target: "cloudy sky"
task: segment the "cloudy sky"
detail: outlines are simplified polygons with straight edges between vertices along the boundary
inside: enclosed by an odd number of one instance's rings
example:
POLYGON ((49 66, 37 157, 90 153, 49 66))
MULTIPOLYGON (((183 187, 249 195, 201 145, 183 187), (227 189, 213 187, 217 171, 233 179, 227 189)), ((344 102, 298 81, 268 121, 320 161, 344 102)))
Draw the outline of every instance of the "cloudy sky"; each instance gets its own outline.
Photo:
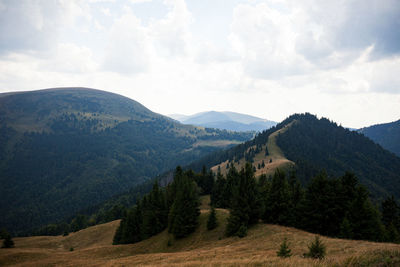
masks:
POLYGON ((74 86, 90 87, 118 93, 139 101, 153 111, 164 114, 178 113, 189 114, 207 110, 234 111, 279 121, 296 112, 309 112, 326 117, 348 127, 360 127, 400 119, 400 0, 336 0, 320 1, 314 0, 294 1, 269 0, 265 1, 247 0, 108 0, 75 1, 71 0, 0 0, 0 92, 21 91, 55 87, 74 86))

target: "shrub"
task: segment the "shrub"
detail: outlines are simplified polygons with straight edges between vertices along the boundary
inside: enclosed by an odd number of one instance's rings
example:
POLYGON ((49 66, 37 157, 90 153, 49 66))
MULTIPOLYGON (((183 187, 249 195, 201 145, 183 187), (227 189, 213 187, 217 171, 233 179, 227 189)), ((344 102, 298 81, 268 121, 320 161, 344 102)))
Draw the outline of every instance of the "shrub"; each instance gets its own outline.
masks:
POLYGON ((247 226, 243 224, 242 224, 239 229, 237 233, 237 236, 241 238, 245 237, 247 234, 247 226))

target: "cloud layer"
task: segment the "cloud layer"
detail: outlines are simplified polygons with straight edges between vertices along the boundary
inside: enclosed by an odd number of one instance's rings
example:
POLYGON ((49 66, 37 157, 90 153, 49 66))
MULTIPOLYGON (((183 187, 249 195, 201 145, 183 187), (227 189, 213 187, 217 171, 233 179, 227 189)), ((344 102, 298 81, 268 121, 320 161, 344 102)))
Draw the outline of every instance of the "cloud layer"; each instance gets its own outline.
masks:
POLYGON ((16 1, 0 0, 0 92, 35 89, 60 86, 87 86, 116 92, 137 100, 159 113, 193 113, 206 110, 230 110, 280 120, 294 112, 313 112, 352 127, 357 127, 398 119, 400 115, 400 30, 400 2, 393 0, 280 1, 233 0, 220 4, 214 1, 204 0, 200 6, 194 1, 175 0, 155 1, 148 0, 114 1, 98 0, 86 1, 72 0, 32 1, 26 0, 16 1))

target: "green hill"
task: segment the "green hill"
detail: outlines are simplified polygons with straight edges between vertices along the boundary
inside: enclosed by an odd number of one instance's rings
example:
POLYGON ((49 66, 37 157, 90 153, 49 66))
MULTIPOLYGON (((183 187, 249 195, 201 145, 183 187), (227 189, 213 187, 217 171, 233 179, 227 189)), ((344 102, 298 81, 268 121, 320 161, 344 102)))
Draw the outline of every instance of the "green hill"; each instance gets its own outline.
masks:
POLYGON ((60 88, 18 93, 0 94, 0 214, 0 228, 5 227, 11 231, 28 230, 61 219, 87 207, 92 206, 145 181, 180 164, 186 164, 217 149, 242 142, 251 138, 250 133, 237 133, 184 125, 149 110, 137 102, 122 96, 98 90, 83 88, 60 88))
POLYGON ((368 127, 363 128, 358 131, 371 139, 382 146, 384 148, 394 153, 398 156, 400 156, 400 120, 394 122, 382 124, 375 125, 368 127))
POLYGON ((207 156, 192 164, 191 167, 197 169, 203 164, 226 173, 227 165, 235 165, 236 169, 244 165, 245 161, 251 161, 258 175, 263 173, 270 174, 277 168, 283 168, 287 170, 295 170, 299 179, 305 184, 321 170, 325 170, 331 176, 337 177, 343 175, 345 171, 354 172, 362 184, 366 185, 374 199, 382 199, 392 194, 396 197, 400 198, 400 158, 379 146, 360 133, 350 131, 324 118, 320 119, 310 114, 294 114, 274 127, 259 134, 252 140, 224 151, 220 151, 207 156), (295 164, 287 164, 291 162, 295 164))

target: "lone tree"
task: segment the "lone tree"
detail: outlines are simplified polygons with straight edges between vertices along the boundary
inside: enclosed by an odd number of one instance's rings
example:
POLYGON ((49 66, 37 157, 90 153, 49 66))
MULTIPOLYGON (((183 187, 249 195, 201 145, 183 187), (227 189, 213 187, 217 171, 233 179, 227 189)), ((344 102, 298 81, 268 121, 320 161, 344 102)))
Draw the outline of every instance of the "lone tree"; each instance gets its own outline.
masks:
POLYGON ((287 238, 285 238, 282 243, 281 242, 280 248, 277 252, 277 256, 281 257, 286 258, 291 256, 291 250, 290 250, 287 242, 287 238))
POLYGON ((14 243, 10 234, 6 232, 5 234, 4 232, 4 239, 2 248, 10 248, 14 247, 14 243))
POLYGON ((315 240, 308 246, 309 250, 309 252, 305 254, 305 257, 308 257, 318 259, 322 259, 325 257, 326 251, 326 246, 320 241, 319 236, 315 236, 315 240))
POLYGON ((207 228, 208 230, 212 230, 216 228, 218 224, 217 225, 217 221, 215 209, 216 208, 212 207, 208 218, 207 224, 207 228))

